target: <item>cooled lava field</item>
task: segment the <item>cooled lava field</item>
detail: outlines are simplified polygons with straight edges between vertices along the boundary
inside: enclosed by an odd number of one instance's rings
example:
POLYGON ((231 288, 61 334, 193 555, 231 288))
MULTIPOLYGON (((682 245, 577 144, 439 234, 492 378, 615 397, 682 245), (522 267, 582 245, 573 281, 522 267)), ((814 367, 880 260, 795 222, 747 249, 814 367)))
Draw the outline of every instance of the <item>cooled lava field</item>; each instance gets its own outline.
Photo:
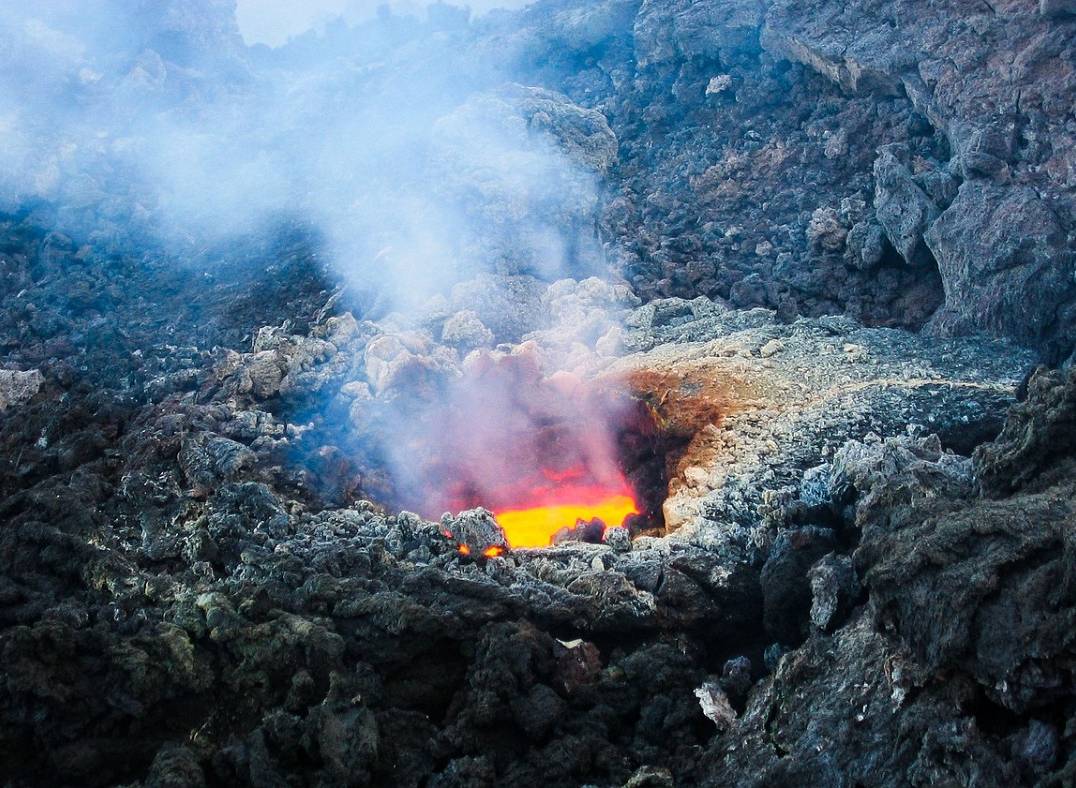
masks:
POLYGON ((337 3, 269 42, 251 31, 302 15, 284 0, 44 0, 0 9, 0 786, 341 786, 665 788, 675 786, 1073 786, 1076 774, 1076 5, 1074 0, 545 0, 463 7, 442 3, 337 3))

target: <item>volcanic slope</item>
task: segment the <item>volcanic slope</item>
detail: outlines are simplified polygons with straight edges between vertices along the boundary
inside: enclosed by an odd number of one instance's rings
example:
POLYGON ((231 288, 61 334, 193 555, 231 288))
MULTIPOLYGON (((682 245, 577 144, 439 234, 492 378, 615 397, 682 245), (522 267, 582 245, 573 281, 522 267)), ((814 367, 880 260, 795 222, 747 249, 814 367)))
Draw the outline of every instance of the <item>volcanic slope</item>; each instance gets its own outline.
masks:
MULTIPOLYGON (((700 392, 693 379, 717 380, 710 422, 698 422, 699 408, 668 409, 666 426, 696 435, 673 470, 670 535, 598 544, 571 543, 489 559, 463 555, 444 528, 466 532, 476 514, 432 524, 410 514, 387 515, 370 503, 332 504, 376 485, 353 455, 327 440, 355 434, 363 425, 355 397, 390 398, 420 381, 407 370, 417 364, 451 377, 468 356, 433 339, 437 328, 411 331, 406 354, 371 394, 368 350, 401 327, 360 321, 340 309, 316 309, 305 333, 262 327, 253 352, 218 351, 182 371, 148 370, 141 383, 150 400, 75 433, 45 427, 58 405, 46 388, 15 408, 5 436, 13 447, 41 423, 48 439, 23 455, 19 471, 41 480, 4 501, 5 768, 14 780, 110 783, 134 779, 251 782, 297 778, 341 783, 448 784, 623 784, 633 779, 700 780, 751 772, 769 750, 736 750, 743 761, 716 762, 732 741, 754 742, 748 727, 776 684, 754 682, 777 667, 777 682, 823 638, 893 638, 873 630, 848 557, 868 530, 846 503, 871 492, 850 463, 891 456, 956 474, 962 495, 972 495, 973 466, 908 424, 928 425, 951 445, 1001 422, 1031 357, 998 340, 923 341, 902 331, 863 328, 846 318, 779 323, 766 310, 735 311, 703 299, 642 304, 621 287, 588 280, 559 282, 541 291, 546 316, 577 305, 616 328, 621 350, 613 355, 575 346, 573 374, 591 380, 614 375, 656 402, 683 402, 700 392), (695 690, 727 700, 719 731, 704 714, 695 690), (64 458, 88 443, 107 447, 98 458, 64 469, 64 458), (295 418, 312 395, 329 405, 295 418), (683 389, 679 394, 645 386, 654 380, 683 389), (721 735, 747 703, 745 720, 721 735), (360 420, 341 429, 340 412, 360 420)), ((539 324, 524 344, 500 349, 564 360, 565 332, 539 324)), ((931 710, 943 726, 972 725, 970 708, 956 698, 931 710)), ((985 731, 973 741, 1009 764, 1004 737, 985 731)), ((866 670, 876 653, 848 645, 839 658, 866 670)), ((948 756, 926 752, 923 767, 943 774, 948 756)), ((904 466, 880 459, 878 483, 904 466)), ((941 679, 939 691, 977 678, 941 679)), ((927 680, 908 666, 903 681, 927 680)))

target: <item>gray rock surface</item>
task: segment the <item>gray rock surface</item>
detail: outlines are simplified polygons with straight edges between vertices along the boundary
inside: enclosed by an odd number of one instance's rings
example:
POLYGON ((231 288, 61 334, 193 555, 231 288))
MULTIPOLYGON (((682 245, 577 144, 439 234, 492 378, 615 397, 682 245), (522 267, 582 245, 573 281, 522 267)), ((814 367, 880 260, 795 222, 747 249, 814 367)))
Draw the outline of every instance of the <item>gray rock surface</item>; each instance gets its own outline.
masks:
POLYGON ((37 394, 44 382, 44 378, 39 370, 24 371, 0 370, 0 413, 14 405, 22 404, 37 394))
POLYGON ((875 206, 878 221, 885 230, 889 240, 904 259, 914 265, 925 265, 931 263, 930 253, 922 237, 938 217, 939 209, 915 182, 910 171, 899 162, 892 152, 882 149, 873 169, 876 181, 875 206))
MULTIPOLYGON (((460 238, 460 259, 489 263, 402 308, 342 278, 301 216, 222 245, 192 234, 175 250, 155 243, 156 207, 119 177, 65 156, 56 186, 0 213, 0 779, 13 785, 1069 785, 1076 774, 1074 535, 1076 372, 1030 367, 1073 354, 1073 16, 1063 0, 957 3, 812 0, 545 0, 531 8, 473 19, 439 6, 425 23, 390 14, 358 28, 337 26, 273 52, 241 47, 230 0, 136 4, 131 40, 101 44, 110 73, 91 87, 63 84, 72 105, 129 90, 157 112, 196 113, 213 99, 235 108, 310 61, 335 64, 325 90, 393 90, 401 72, 445 90, 430 119, 429 187, 501 233, 460 238), (482 509, 434 522, 398 509, 399 470, 384 459, 409 404, 435 401, 478 364, 522 356, 573 393, 610 386, 647 418, 618 435, 632 449, 667 528, 516 551, 482 509), (552 189, 531 188, 535 163, 553 161, 552 189), (487 75, 466 92, 446 83, 460 69, 487 75), (470 133, 490 121, 504 133, 494 150, 470 133), (535 243, 534 226, 559 242, 535 243), (491 166, 490 152, 519 167, 491 166)), ((27 67, 10 47, 0 60, 17 78, 27 67)))

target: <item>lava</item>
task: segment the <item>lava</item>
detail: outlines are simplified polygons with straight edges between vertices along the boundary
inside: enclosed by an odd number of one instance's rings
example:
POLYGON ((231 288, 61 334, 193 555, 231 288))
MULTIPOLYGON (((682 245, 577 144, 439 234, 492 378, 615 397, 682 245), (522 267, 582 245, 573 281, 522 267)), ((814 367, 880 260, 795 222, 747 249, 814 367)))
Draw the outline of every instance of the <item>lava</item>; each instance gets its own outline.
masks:
POLYGON ((593 504, 566 503, 497 512, 496 519, 501 526, 510 545, 518 548, 548 547, 557 532, 580 521, 589 521, 596 518, 610 526, 620 526, 627 517, 639 511, 631 497, 619 495, 593 504))
POLYGON ((573 526, 579 521, 588 522, 597 518, 608 527, 620 527, 628 516, 639 513, 638 507, 625 482, 625 491, 611 491, 594 488, 570 488, 556 491, 543 501, 513 508, 505 508, 494 511, 495 518, 503 530, 507 541, 513 548, 533 548, 548 547, 561 529, 573 526))
MULTIPOLYGON (((548 548, 560 531, 586 523, 573 537, 588 540, 601 538, 605 528, 622 526, 628 516, 652 509, 640 506, 638 460, 645 461, 646 453, 634 451, 632 442, 620 440, 625 428, 638 422, 641 404, 622 380, 586 381, 562 369, 545 375, 537 350, 530 346, 514 354, 478 354, 468 357, 461 375, 443 384, 435 397, 418 397, 408 401, 407 416, 390 419, 391 433, 385 443, 399 494, 398 507, 416 511, 431 519, 481 508, 493 513, 510 548, 548 548)), ((482 554, 481 540, 468 542, 475 558, 482 554)))

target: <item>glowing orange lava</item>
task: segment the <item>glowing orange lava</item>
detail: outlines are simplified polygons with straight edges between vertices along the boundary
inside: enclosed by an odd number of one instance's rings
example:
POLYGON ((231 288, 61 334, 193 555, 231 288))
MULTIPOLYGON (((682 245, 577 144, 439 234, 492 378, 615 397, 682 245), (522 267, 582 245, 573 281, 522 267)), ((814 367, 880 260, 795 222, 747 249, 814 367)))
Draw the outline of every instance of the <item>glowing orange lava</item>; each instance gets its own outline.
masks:
POLYGON ((570 489, 566 495, 558 495, 555 501, 532 507, 495 511, 495 518, 502 528, 509 544, 514 548, 535 548, 548 547, 552 542, 554 535, 563 528, 573 526, 580 520, 587 522, 597 517, 608 527, 619 527, 628 516, 638 513, 637 505, 630 495, 621 493, 603 496, 597 496, 592 493, 575 496, 570 489))

